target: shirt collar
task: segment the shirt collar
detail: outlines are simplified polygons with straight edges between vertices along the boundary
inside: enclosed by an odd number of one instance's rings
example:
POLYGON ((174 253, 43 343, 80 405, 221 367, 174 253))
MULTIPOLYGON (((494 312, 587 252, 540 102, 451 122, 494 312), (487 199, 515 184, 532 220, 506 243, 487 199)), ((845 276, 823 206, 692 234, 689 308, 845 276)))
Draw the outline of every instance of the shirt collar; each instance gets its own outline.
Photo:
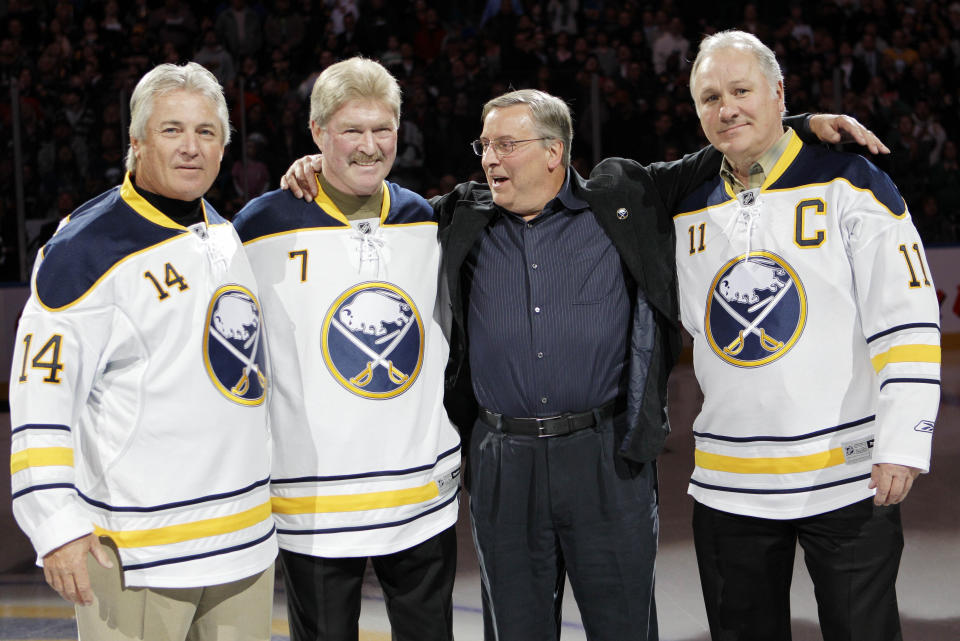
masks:
POLYGON ((761 187, 765 180, 787 148, 792 136, 792 131, 791 127, 785 127, 785 132, 761 157, 750 166, 748 184, 744 184, 734 175, 732 166, 724 155, 720 170, 720 177, 730 186, 734 193, 739 193, 745 190, 761 187))
POLYGON ((590 207, 586 201, 574 194, 572 187, 573 183, 572 174, 572 170, 568 167, 566 170, 566 175, 565 180, 560 190, 555 198, 548 202, 543 211, 544 214, 551 213, 565 209, 573 213, 577 213, 590 207))

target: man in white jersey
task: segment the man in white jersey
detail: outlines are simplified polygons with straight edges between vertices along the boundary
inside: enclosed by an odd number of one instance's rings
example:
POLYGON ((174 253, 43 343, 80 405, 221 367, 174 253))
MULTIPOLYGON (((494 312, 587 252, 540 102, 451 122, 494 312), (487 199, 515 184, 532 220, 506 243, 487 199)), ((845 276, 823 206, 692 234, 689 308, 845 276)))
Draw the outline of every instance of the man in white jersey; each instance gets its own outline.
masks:
POLYGON ((230 130, 224 95, 212 73, 192 62, 184 66, 160 65, 141 78, 131 97, 130 147, 125 182, 74 210, 40 252, 33 273, 31 295, 19 324, 10 393, 13 432, 11 466, 14 516, 35 547, 49 584, 75 605, 80 638, 101 641, 266 640, 270 638, 276 537, 270 507, 268 438, 265 401, 269 381, 257 286, 235 231, 202 197, 216 178, 230 130))
POLYGON ((714 641, 790 639, 789 592, 796 544, 799 540, 815 588, 824 640, 900 640, 895 584, 903 542, 899 506, 917 475, 928 470, 932 434, 939 401, 939 334, 937 301, 922 246, 905 203, 888 176, 863 158, 804 145, 780 120, 785 107, 782 77, 773 52, 750 34, 730 30, 704 39, 691 71, 691 92, 705 135, 724 156, 719 175, 685 200, 674 218, 682 322, 694 338, 694 368, 704 394, 703 407, 694 424, 696 465, 688 491, 695 498, 694 533, 706 609, 714 641))
MULTIPOLYGON (((652 600, 656 518, 652 465, 639 464, 656 456, 667 432, 662 422, 667 369, 656 369, 657 384, 646 385, 646 374, 632 378, 629 387, 636 406, 656 409, 625 421, 636 437, 623 439, 626 454, 610 435, 611 407, 543 419, 495 420, 474 427, 472 520, 483 573, 485 636, 490 639, 554 639, 559 633, 561 591, 555 589, 568 564, 579 606, 591 639, 657 639, 656 618, 652 600), (557 473, 553 476, 537 460, 549 461, 557 473), (542 448, 553 453, 546 459, 535 458, 542 448), (556 499, 562 507, 557 513, 547 503, 556 499), (597 477, 598 481, 585 486, 577 480, 597 477), (520 430, 508 437, 491 433, 520 430), (621 455, 638 465, 624 464, 621 455)), ((524 306, 524 294, 504 286, 523 287, 525 267, 510 262, 519 255, 511 250, 495 257, 467 259, 479 238, 499 251, 515 245, 497 235, 515 223, 529 230, 546 219, 587 225, 544 236, 546 247, 524 246, 543 258, 530 267, 554 284, 594 291, 583 278, 558 269, 546 256, 568 256, 596 243, 615 242, 633 273, 628 279, 643 279, 657 294, 661 311, 650 319, 648 303, 637 304, 638 332, 629 357, 645 363, 671 363, 679 351, 679 331, 668 319, 676 316, 676 289, 669 286, 674 268, 672 230, 659 224, 666 216, 659 201, 643 195, 654 175, 660 175, 663 198, 679 203, 678 176, 669 179, 665 167, 642 168, 631 161, 609 159, 596 169, 597 181, 568 178, 570 114, 563 102, 540 92, 518 91, 491 101, 484 113, 484 137, 473 144, 499 196, 491 203, 489 186, 467 183, 433 204, 456 220, 448 228, 444 272, 452 303, 454 346, 448 382, 461 380, 448 391, 448 407, 459 414, 460 426, 469 430, 476 418, 475 390, 535 391, 526 375, 504 375, 489 366, 539 362, 546 354, 507 344, 526 323, 516 319, 542 311, 540 306, 524 306), (543 195, 563 205, 581 203, 575 211, 552 212, 536 222, 505 212, 529 210, 543 195), (676 338, 641 349, 653 327, 676 338), (466 339, 463 328, 486 326, 485 336, 466 339), (500 275, 478 277, 482 265, 500 275), (626 233, 625 219, 639 226, 626 233), (611 227, 603 232, 594 218, 611 227), (468 342, 472 361, 466 366, 468 342), (474 275, 461 278, 461 269, 474 275)), ((596 331, 595 318, 600 311, 565 307, 578 294, 558 295, 555 320, 574 328, 573 315, 594 330, 554 349, 540 345, 555 360, 576 345, 596 369, 579 362, 551 366, 566 373, 567 389, 549 394, 561 402, 597 406, 584 395, 603 395, 614 388, 626 356, 610 345, 627 338, 630 321, 607 323, 619 331, 596 331), (611 358, 599 359, 600 350, 611 358)), ((312 204, 317 192, 317 157, 295 162, 285 181, 312 204)), ((595 252, 605 261, 587 265, 588 277, 625 286, 620 259, 613 249, 595 252)), ((693 188, 716 173, 721 156, 710 149, 712 169, 705 165, 693 188)), ((609 295, 604 299, 626 312, 631 295, 609 295)), ((541 330, 562 343, 569 330, 541 326, 541 330)), ((538 405, 548 400, 542 390, 529 400, 538 405)))
POLYGON ((356 57, 330 66, 318 78, 311 94, 310 128, 324 159, 323 174, 313 179, 318 193, 309 203, 277 190, 250 202, 234 221, 259 280, 277 382, 269 411, 275 439, 271 489, 287 589, 292 640, 299 641, 357 639, 363 573, 369 556, 382 586, 395 639, 405 641, 452 640, 452 589, 455 573, 460 440, 442 405, 443 375, 449 349, 436 317, 439 252, 434 211, 422 197, 384 180, 395 160, 401 98, 397 81, 377 62, 356 57))

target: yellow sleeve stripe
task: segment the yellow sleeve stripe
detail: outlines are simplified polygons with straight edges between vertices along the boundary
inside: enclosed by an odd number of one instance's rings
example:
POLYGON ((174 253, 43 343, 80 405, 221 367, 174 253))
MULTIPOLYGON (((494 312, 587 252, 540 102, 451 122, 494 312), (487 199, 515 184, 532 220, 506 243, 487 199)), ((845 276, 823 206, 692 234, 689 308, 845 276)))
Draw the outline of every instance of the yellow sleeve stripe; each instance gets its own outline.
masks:
POLYGON ((252 526, 271 518, 270 502, 266 502, 250 510, 227 516, 151 529, 120 531, 109 531, 96 526, 94 529, 97 536, 109 536, 119 548, 130 548, 172 544, 207 537, 232 533, 252 526))
POLYGON ((700 468, 724 472, 746 474, 784 474, 799 473, 820 470, 845 463, 845 459, 841 448, 835 448, 830 450, 806 456, 770 458, 749 458, 720 455, 696 450, 695 455, 696 466, 700 468))
POLYGON ((60 447, 51 447, 47 448, 28 448, 12 454, 10 467, 12 475, 29 467, 54 466, 73 466, 74 461, 72 448, 60 447))
POLYGON ((297 497, 272 497, 273 512, 281 514, 303 514, 360 511, 395 507, 420 503, 439 497, 438 486, 434 481, 420 487, 398 490, 357 494, 297 497))
POLYGON ((872 365, 878 374, 888 363, 910 362, 941 363, 941 351, 939 345, 901 345, 893 347, 887 351, 877 355, 871 359, 872 365))

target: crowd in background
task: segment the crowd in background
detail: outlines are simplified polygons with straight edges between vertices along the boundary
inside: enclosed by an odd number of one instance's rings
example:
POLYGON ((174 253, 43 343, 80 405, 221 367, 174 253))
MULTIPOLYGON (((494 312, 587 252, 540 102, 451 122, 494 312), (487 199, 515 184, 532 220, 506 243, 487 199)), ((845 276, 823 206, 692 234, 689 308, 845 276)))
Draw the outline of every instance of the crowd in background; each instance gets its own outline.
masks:
POLYGON ((960 169, 957 146, 960 135, 960 1, 830 0, 748 4, 674 0, 470 0, 463 2, 432 0, 192 0, 0 0, 0 142, 6 146, 0 160, 1 280, 17 280, 12 87, 17 88, 26 215, 31 223, 31 256, 63 215, 122 180, 126 138, 126 104, 135 82, 156 63, 194 60, 212 69, 226 89, 235 134, 208 200, 229 218, 251 197, 273 188, 292 159, 316 150, 308 130, 309 93, 315 78, 330 63, 357 54, 378 59, 400 80, 404 96, 398 155, 391 179, 426 195, 446 192, 463 179, 480 178, 478 161, 467 145, 479 134, 481 104, 509 88, 536 87, 566 99, 575 115, 574 165, 585 175, 597 156, 624 156, 643 162, 676 158, 705 144, 688 91, 689 66, 701 36, 729 27, 752 31, 774 49, 783 67, 788 111, 842 112, 855 116, 883 139, 893 154, 875 160, 898 183, 926 244, 957 242, 960 231, 960 169))

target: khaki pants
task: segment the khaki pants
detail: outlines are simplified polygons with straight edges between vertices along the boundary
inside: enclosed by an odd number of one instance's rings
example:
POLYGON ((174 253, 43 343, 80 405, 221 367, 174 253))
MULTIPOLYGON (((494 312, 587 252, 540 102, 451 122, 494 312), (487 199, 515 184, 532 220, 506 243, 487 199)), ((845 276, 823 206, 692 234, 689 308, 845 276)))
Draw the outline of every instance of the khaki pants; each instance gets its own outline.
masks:
POLYGON ((75 607, 80 641, 270 641, 271 633, 274 569, 273 565, 261 573, 238 581, 215 586, 192 588, 136 588, 124 586, 118 556, 108 539, 101 539, 115 566, 109 570, 102 567, 89 555, 88 565, 94 596, 93 605, 75 607))

